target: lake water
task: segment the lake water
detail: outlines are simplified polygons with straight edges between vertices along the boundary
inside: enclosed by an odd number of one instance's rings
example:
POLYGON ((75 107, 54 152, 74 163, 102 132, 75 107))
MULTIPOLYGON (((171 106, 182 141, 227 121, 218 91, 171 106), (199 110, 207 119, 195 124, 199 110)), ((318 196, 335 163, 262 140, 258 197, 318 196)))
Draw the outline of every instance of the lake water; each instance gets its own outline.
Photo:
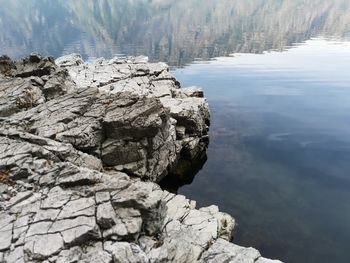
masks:
POLYGON ((164 61, 170 64, 174 73, 184 86, 199 85, 203 87, 211 108, 212 122, 208 160, 191 185, 182 187, 179 192, 197 201, 200 206, 216 203, 222 210, 230 213, 240 222, 235 238, 235 243, 258 248, 265 257, 278 258, 290 263, 348 263, 350 243, 350 26, 350 0, 234 0, 97 0, 10 0, 0 0, 0 52, 17 58, 34 51, 56 56, 77 51, 87 59, 103 56, 147 55, 151 61, 164 61))
POLYGON ((175 74, 184 85, 203 85, 208 98, 212 113, 211 142, 208 153, 208 160, 204 168, 195 179, 192 185, 183 187, 180 192, 198 201, 200 205, 208 205, 213 202, 219 204, 222 209, 235 215, 240 225, 236 240, 240 244, 258 247, 266 256, 282 258, 287 262, 348 262, 347 253, 350 243, 350 78, 347 65, 350 65, 350 42, 334 42, 321 39, 313 39, 282 53, 272 52, 261 55, 239 54, 229 58, 219 58, 209 63, 198 63, 175 71, 175 74))

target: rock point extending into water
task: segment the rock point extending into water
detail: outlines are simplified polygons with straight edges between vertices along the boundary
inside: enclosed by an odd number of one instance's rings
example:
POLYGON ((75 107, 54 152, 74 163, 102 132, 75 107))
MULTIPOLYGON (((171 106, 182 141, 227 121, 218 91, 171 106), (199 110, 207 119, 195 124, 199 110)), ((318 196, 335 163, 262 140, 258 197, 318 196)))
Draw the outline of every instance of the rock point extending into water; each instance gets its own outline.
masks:
POLYGON ((230 242, 236 222, 230 215, 220 212, 217 206, 196 209, 196 202, 161 189, 158 184, 169 179, 179 185, 190 181, 205 160, 208 143, 209 111, 207 102, 200 88, 194 87, 182 89, 178 81, 169 73, 168 66, 162 63, 148 63, 144 57, 123 59, 115 58, 110 60, 100 59, 85 64, 80 56, 74 54, 55 59, 32 54, 23 60, 13 61, 4 55, 0 59, 0 262, 12 263, 29 262, 193 262, 254 262, 258 263, 279 262, 262 258, 256 249, 239 247, 230 242))

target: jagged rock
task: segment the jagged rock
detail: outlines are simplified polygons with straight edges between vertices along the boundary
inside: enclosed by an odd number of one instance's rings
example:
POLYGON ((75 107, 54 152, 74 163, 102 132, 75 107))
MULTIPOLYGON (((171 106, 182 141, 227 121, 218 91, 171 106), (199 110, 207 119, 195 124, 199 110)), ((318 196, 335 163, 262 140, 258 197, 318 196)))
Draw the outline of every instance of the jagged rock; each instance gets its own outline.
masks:
POLYGON ((110 228, 103 230, 103 235, 106 239, 117 240, 123 240, 132 241, 137 240, 142 228, 143 219, 139 210, 131 208, 120 208, 115 210, 115 215, 113 218, 113 224, 110 228))
POLYGON ((57 161, 64 161, 78 165, 86 166, 95 169, 101 169, 102 165, 100 160, 90 155, 85 154, 76 150, 71 145, 61 143, 47 139, 21 132, 10 130, 0 129, 0 157, 1 161, 0 166, 0 170, 9 172, 9 180, 34 180, 41 181, 41 183, 49 183, 54 180, 55 168, 59 169, 57 161))
POLYGON ((97 219, 97 223, 100 225, 101 229, 109 229, 113 227, 117 222, 116 213, 113 207, 110 202, 106 202, 98 205, 96 215, 97 219))
POLYGON ((84 62, 79 54, 70 54, 56 59, 55 62, 55 63, 61 67, 66 67, 77 66, 83 64, 84 62))
POLYGON ((115 208, 128 207, 133 208, 137 208, 141 213, 143 221, 142 227, 145 232, 151 235, 159 233, 165 218, 166 214, 165 204, 157 190, 159 187, 152 183, 136 182, 125 189, 116 193, 112 193, 112 204, 115 208))
POLYGON ((88 64, 81 64, 80 58, 75 55, 70 55, 55 60, 59 65, 63 65, 68 70, 78 89, 83 89, 89 87, 97 87, 101 93, 114 94, 128 93, 142 97, 155 98, 160 99, 161 104, 170 111, 170 115, 175 121, 168 123, 164 122, 164 113, 159 112, 160 108, 158 100, 139 102, 137 111, 130 111, 125 117, 125 111, 118 110, 110 113, 114 120, 110 124, 109 117, 105 118, 108 134, 115 132, 118 138, 133 137, 132 141, 117 141, 113 138, 105 141, 104 148, 104 160, 111 165, 115 165, 118 155, 125 157, 115 149, 128 148, 131 163, 119 165, 120 169, 136 173, 142 177, 150 177, 150 173, 159 175, 151 180, 159 182, 165 176, 160 172, 168 170, 166 174, 173 174, 184 182, 191 182, 191 174, 195 174, 205 161, 205 153, 208 143, 209 110, 207 102, 201 89, 197 87, 182 89, 177 81, 168 71, 168 66, 163 63, 145 63, 144 58, 130 59, 116 59, 106 60, 100 59, 88 64), (153 140, 148 140, 146 150, 136 138, 143 133, 143 138, 148 137, 148 133, 153 134, 153 140), (163 146, 149 156, 149 150, 162 144, 163 146), (154 112, 155 108, 159 113, 155 115, 150 113, 145 119, 143 112, 154 112), (161 133, 154 134, 159 130, 159 125, 165 126, 161 133), (156 167, 151 171, 144 170, 150 167, 156 167), (115 126, 121 127, 116 131, 115 126), (134 116, 139 117, 134 120, 134 116))
POLYGON ((65 144, 71 144, 77 149, 98 156, 99 154, 105 166, 111 166, 118 170, 130 172, 141 177, 149 178, 153 181, 158 181, 166 175, 168 167, 174 164, 178 153, 174 127, 168 113, 155 98, 138 98, 129 94, 114 95, 108 96, 98 93, 94 88, 65 95, 58 99, 52 100, 33 109, 13 115, 10 121, 4 121, 3 127, 14 129, 17 125, 25 125, 27 130, 41 137, 54 139, 65 144))
POLYGON ((83 256, 83 257, 80 261, 80 262, 85 263, 111 263, 113 262, 112 257, 109 253, 106 252, 101 249, 98 250, 94 252, 94 251, 83 256))
POLYGON ((118 242, 114 243, 109 241, 104 243, 105 250, 112 254, 113 258, 113 262, 120 263, 144 263, 149 262, 148 258, 144 251, 137 245, 132 243, 122 242, 118 242))
POLYGON ((273 262, 263 258, 256 250, 239 247, 230 243, 235 225, 234 219, 214 206, 198 209, 195 202, 161 189, 157 183, 172 176, 180 181, 190 180, 193 172, 203 163, 208 140, 209 110, 201 90, 195 87, 182 90, 164 63, 148 64, 143 57, 126 59, 98 60, 85 65, 78 54, 56 59, 57 66, 52 58, 44 58, 32 53, 27 59, 15 61, 0 56, 0 262, 45 262, 49 263, 76 262, 227 262, 273 262))
POLYGON ((68 92, 74 85, 68 74, 67 70, 61 68, 56 65, 52 57, 43 58, 39 55, 34 53, 22 60, 14 61, 5 56, 0 57, 0 117, 4 117, 12 115, 14 113, 34 107, 58 96, 62 95, 68 92))
POLYGON ((205 110, 207 106, 205 101, 201 98, 186 98, 181 100, 174 98, 169 98, 161 98, 161 101, 164 106, 170 109, 170 112, 173 118, 177 120, 177 124, 181 127, 185 127, 185 134, 196 135, 203 135, 207 134, 207 130, 209 122, 209 112, 205 110))
POLYGON ((203 254, 201 262, 210 263, 222 262, 239 263, 281 263, 281 261, 276 260, 272 260, 261 257, 260 253, 255 249, 242 247, 226 241, 222 239, 219 239, 203 254))
POLYGON ((79 262, 83 253, 82 249, 80 247, 76 246, 74 247, 73 247, 68 250, 62 250, 57 257, 56 262, 57 263, 68 263, 79 262))
POLYGON ((26 58, 22 60, 15 61, 14 66, 15 64, 15 70, 12 75, 15 77, 28 78, 26 77, 36 76, 40 77, 45 76, 47 76, 54 72, 57 67, 56 66, 52 57, 42 58, 39 54, 33 53, 26 58))
POLYGON ((166 192, 162 193, 163 198, 167 203, 168 210, 164 228, 165 235, 161 241, 161 245, 156 248, 150 250, 148 254, 151 262, 195 262, 199 259, 201 255, 213 241, 220 237, 229 239, 232 235, 235 224, 234 219, 228 215, 220 212, 216 207, 203 208, 199 210, 195 210, 195 202, 191 201, 180 195, 176 195, 166 192), (226 235, 227 231, 231 234, 226 235))
POLYGON ((3 117, 9 116, 24 109, 28 109, 43 103, 46 101, 45 97, 42 91, 42 83, 37 80, 40 78, 27 78, 29 79, 13 78, 15 79, 3 80, 1 81, 0 92, 0 116, 3 117))
POLYGON ((196 232, 190 228, 182 228, 180 223, 178 222, 176 224, 180 228, 175 231, 172 231, 161 241, 162 245, 160 247, 152 249, 148 254, 150 262, 177 262, 181 263, 190 262, 197 262, 200 256, 206 248, 206 244, 203 248, 201 242, 198 242, 198 236, 196 232))
POLYGON ((54 257, 50 258, 50 262, 63 263, 73 263, 77 262, 90 263, 112 263, 112 255, 104 250, 102 246, 98 243, 95 244, 97 245, 90 247, 85 248, 87 249, 83 249, 80 247, 73 247, 70 249, 61 251, 59 255, 55 259, 54 257))
POLYGON ((204 96, 203 90, 200 87, 196 86, 192 86, 190 87, 189 87, 182 89, 183 93, 188 97, 192 97, 203 98, 204 96))
MULTIPOLYGON (((31 96, 23 101, 36 100, 30 102, 31 105, 18 108, 18 95, 12 104, 6 100, 2 105, 5 116, 11 115, 11 121, 6 121, 2 125, 3 129, 22 129, 38 136, 52 139, 65 143, 71 144, 77 149, 96 156, 100 156, 105 166, 111 166, 118 170, 127 172, 158 182, 168 174, 174 172, 176 165, 185 159, 188 164, 189 155, 202 161, 202 157, 198 152, 204 153, 208 143, 207 134, 209 115, 208 106, 206 100, 197 96, 199 91, 193 92, 182 92, 178 82, 169 74, 167 66, 163 63, 153 64, 146 64, 137 60, 125 61, 116 59, 107 61, 102 59, 86 65, 82 63, 78 56, 62 57, 56 61, 66 68, 62 69, 54 65, 51 58, 44 59, 34 54, 22 61, 15 62, 16 68, 17 73, 23 71, 18 81, 27 81, 29 75, 42 76, 35 79, 39 86, 37 90, 40 96, 31 96), (51 90, 55 87, 61 87, 62 91, 58 95, 51 91, 52 96, 48 96, 47 90, 51 90), (134 85, 138 86, 137 91, 129 87, 134 85), (13 114, 24 109, 27 111, 13 114), (75 81, 76 85, 72 84, 71 78, 75 81), (176 132, 182 129, 182 134, 176 132), (68 71, 71 77, 66 76, 68 71)), ((177 175, 181 170, 183 178, 190 174, 188 167, 185 169, 176 169, 177 175)), ((3 83, 3 86, 4 93, 12 91, 3 83)))
POLYGON ((15 68, 15 63, 10 59, 11 58, 5 55, 1 55, 3 56, 0 56, 0 77, 4 77, 11 76, 12 74, 12 72, 15 68))

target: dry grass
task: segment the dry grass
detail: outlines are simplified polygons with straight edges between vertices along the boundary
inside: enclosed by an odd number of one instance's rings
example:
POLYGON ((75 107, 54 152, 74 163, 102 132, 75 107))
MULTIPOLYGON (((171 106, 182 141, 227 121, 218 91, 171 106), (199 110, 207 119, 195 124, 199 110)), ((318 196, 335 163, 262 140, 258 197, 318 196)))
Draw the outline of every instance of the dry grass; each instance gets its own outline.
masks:
POLYGON ((1 171, 0 169, 0 183, 11 185, 12 185, 15 183, 9 178, 10 176, 9 172, 5 171, 1 171))

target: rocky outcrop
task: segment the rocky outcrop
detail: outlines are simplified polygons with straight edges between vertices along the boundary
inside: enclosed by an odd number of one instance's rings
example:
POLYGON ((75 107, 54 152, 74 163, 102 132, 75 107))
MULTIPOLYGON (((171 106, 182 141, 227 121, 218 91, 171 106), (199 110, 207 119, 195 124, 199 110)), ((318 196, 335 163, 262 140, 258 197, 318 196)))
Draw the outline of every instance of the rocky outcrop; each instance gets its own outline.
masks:
POLYGON ((26 59, 17 61, 12 61, 8 56, 0 56, 0 75, 2 75, 0 89, 0 117, 4 117, 9 116, 17 112, 31 108, 43 103, 58 96, 65 94, 68 90, 72 88, 73 84, 70 78, 69 78, 67 70, 61 68, 56 65, 53 58, 50 57, 42 59, 39 55, 33 54, 26 59))
POLYGON ((97 89, 99 96, 103 95, 114 102, 108 108, 102 123, 102 129, 107 137, 102 144, 100 150, 101 158, 107 165, 129 173, 158 182, 166 176, 170 175, 188 182, 188 174, 193 174, 196 167, 201 167, 205 159, 205 153, 208 143, 209 112, 207 103, 203 96, 203 92, 197 87, 182 89, 176 79, 169 73, 167 64, 161 63, 146 63, 146 59, 142 57, 125 60, 116 58, 111 60, 100 59, 85 65, 78 55, 70 55, 56 59, 56 63, 67 70, 79 89, 93 88, 97 89), (116 97, 135 98, 135 103, 124 101, 123 109, 114 106, 116 97), (119 153, 121 148, 130 155, 119 153))
POLYGON ((3 70, 3 75, 12 78, 4 78, 1 83, 0 116, 12 116, 3 122, 2 127, 19 129, 43 137, 70 144, 75 148, 101 159, 106 168, 127 172, 145 179, 158 182, 169 174, 175 174, 178 178, 185 177, 194 166, 198 166, 198 160, 203 160, 208 142, 207 132, 209 123, 208 105, 201 92, 197 89, 181 90, 179 84, 169 72, 166 64, 147 64, 140 60, 125 61, 116 59, 112 60, 98 60, 89 64, 84 64, 79 56, 62 57, 57 60, 58 67, 51 58, 43 59, 34 54, 22 61, 14 62, 4 59, 12 70, 3 70))
POLYGON ((13 61, 6 57, 0 57, 0 114, 0 262, 226 262, 275 262, 262 258, 256 250, 239 247, 229 242, 232 238, 236 220, 214 206, 197 209, 195 202, 160 188, 157 183, 167 178, 178 178, 178 182, 192 178, 195 164, 200 167, 208 142, 209 109, 201 91, 197 88, 180 89, 180 85, 169 72, 165 64, 148 64, 143 58, 100 60, 85 64, 78 55, 71 55, 54 60, 34 54, 23 60, 13 61))

